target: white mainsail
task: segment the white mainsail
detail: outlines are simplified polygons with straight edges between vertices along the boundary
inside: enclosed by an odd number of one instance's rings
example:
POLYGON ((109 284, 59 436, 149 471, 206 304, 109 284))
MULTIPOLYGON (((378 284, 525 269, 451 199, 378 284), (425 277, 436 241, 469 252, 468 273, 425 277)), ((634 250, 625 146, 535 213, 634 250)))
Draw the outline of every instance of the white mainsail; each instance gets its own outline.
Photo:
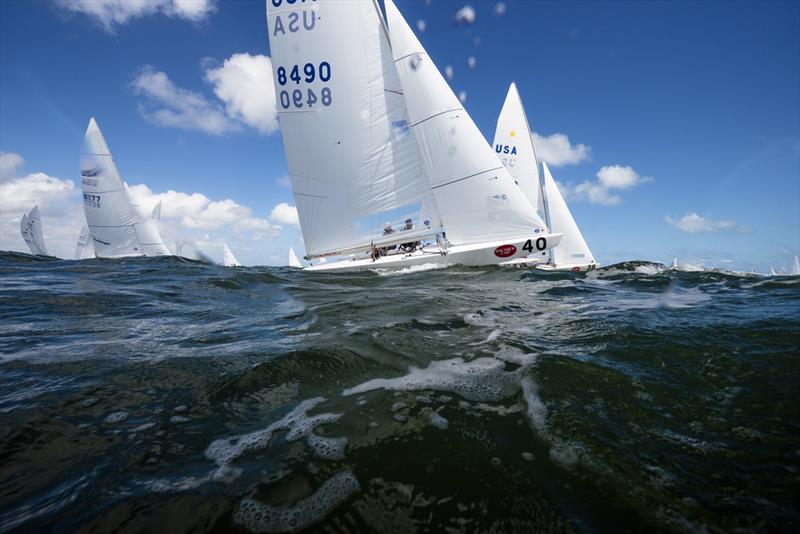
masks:
POLYGON ((134 202, 121 178, 107 144, 94 118, 89 121, 85 137, 83 153, 81 157, 81 179, 84 202, 84 212, 97 257, 114 257, 163 255, 170 254, 150 217, 144 217, 134 202))
POLYGON ((162 204, 162 200, 159 200, 159 201, 153 209, 151 216, 151 217, 155 222, 159 222, 161 217, 162 204))
POLYGON ((89 231, 88 226, 84 225, 77 241, 74 258, 77 260, 95 257, 94 249, 89 231))
POLYGON ((394 224, 407 218, 415 220, 415 233, 433 235, 440 222, 409 126, 400 84, 393 64, 387 35, 377 4, 369 0, 338 0, 312 3, 267 2, 267 20, 281 130, 294 195, 308 258, 365 251, 381 237, 384 223, 394 224))
POLYGON ((800 275, 800 257, 796 256, 794 258, 794 263, 793 268, 791 272, 792 275, 796 276, 800 275))
POLYGON ((44 243, 43 233, 41 219, 39 209, 37 204, 28 214, 23 214, 20 227, 22 236, 33 255, 49 256, 44 243))
POLYGON ((386 0, 385 4, 394 60, 402 86, 411 126, 448 240, 453 244, 465 244, 496 241, 546 232, 545 224, 490 147, 392 1, 386 0))
POLYGON ((546 218, 539 168, 531 131, 523 105, 515 83, 511 82, 502 110, 498 118, 494 141, 494 148, 498 157, 522 190, 529 202, 546 221, 551 224, 546 218))
POLYGON ((227 243, 224 243, 223 248, 223 265, 227 267, 237 267, 242 265, 232 252, 227 243))
POLYGON ((546 197, 551 231, 563 234, 563 238, 557 247, 551 249, 551 262, 556 266, 581 266, 594 264, 595 260, 551 174, 548 165, 543 162, 544 190, 546 197))
POLYGON ((296 268, 300 268, 304 267, 291 246, 288 253, 288 263, 289 267, 296 268))

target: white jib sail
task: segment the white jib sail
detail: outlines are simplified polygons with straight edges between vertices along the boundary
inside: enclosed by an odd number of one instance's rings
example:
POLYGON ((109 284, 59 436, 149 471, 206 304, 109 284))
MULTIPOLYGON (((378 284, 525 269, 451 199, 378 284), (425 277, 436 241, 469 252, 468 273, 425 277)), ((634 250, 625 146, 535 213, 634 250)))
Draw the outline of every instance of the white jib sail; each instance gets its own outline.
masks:
POLYGON ((77 260, 95 257, 94 249, 88 227, 84 225, 77 241, 74 258, 77 260))
POLYGON ((170 251, 166 246, 161 237, 156 224, 155 213, 155 209, 158 208, 160 217, 160 201, 149 218, 141 208, 126 181, 124 184, 124 188, 131 204, 138 214, 138 219, 135 225, 137 237, 141 248, 146 256, 170 255, 170 251))
POLYGON ((380 13, 374 0, 339 0, 314 2, 267 1, 267 20, 280 125, 289 172, 308 257, 370 249, 370 243, 382 237, 384 223, 395 224, 412 217, 416 231, 431 227, 430 235, 440 223, 409 126, 400 84, 393 64, 388 40, 380 13))
POLYGON ((288 253, 288 263, 289 267, 296 268, 300 268, 304 267, 291 246, 288 253))
POLYGON ((227 267, 237 267, 242 265, 232 252, 227 243, 224 243, 223 250, 223 265, 227 267))
POLYGON ((97 257, 119 257, 169 253, 160 238, 149 235, 146 228, 143 236, 137 235, 144 217, 131 202, 107 144, 94 118, 91 118, 87 128, 81 160, 81 180, 86 220, 97 257))
POLYGON ((519 186, 532 206, 535 206, 540 216, 544 217, 545 212, 538 164, 530 128, 524 108, 515 83, 511 83, 502 109, 498 119, 494 141, 494 148, 497 156, 519 186))
POLYGON ((33 255, 49 256, 44 243, 42 226, 40 213, 37 205, 27 215, 23 214, 21 222, 21 233, 23 238, 33 255))
POLYGON ((392 1, 386 0, 385 4, 394 60, 402 86, 413 134, 417 141, 425 172, 428 179, 449 241, 454 244, 467 244, 529 236, 545 231, 545 224, 499 160, 430 58, 392 1))
POLYGON ((550 222, 552 226, 551 231, 563 234, 561 242, 555 247, 551 249, 551 260, 556 266, 563 265, 587 265, 595 262, 594 258, 555 182, 546 163, 543 162, 544 180, 544 190, 546 195, 550 222))
POLYGON ((800 275, 800 257, 796 256, 794 258, 794 263, 793 268, 791 272, 792 275, 800 275))

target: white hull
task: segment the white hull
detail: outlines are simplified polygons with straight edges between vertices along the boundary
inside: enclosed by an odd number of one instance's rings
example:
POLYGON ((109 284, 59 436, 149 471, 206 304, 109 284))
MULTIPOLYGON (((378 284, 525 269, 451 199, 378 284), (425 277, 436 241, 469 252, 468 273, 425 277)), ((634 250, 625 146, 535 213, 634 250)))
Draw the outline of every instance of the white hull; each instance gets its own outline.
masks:
MULTIPOLYGON (((501 241, 464 245, 451 245, 445 254, 441 253, 437 245, 432 245, 408 254, 387 255, 374 260, 370 258, 358 258, 314 265, 305 268, 306 271, 323 272, 361 271, 366 270, 387 269, 396 270, 415 265, 428 265, 449 266, 462 265, 469 266, 498 265, 515 258, 523 258, 530 253, 522 249, 529 239, 516 239, 508 241, 501 241), (514 252, 509 254, 511 249, 506 247, 513 247, 514 252), (496 255, 501 247, 501 256, 496 255)), ((531 240, 534 244, 537 238, 546 238, 547 248, 557 245, 562 238, 562 234, 542 234, 531 240)))

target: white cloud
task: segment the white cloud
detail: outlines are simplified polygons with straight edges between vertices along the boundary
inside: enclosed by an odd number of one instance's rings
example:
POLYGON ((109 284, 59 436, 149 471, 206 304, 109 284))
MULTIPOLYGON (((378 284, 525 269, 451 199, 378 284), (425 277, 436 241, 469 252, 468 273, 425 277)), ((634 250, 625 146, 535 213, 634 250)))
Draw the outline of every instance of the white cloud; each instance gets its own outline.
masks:
POLYGON ((629 189, 644 181, 650 180, 649 178, 640 176, 631 166, 612 165, 602 167, 597 174, 600 184, 607 189, 629 189))
POLYGON ((532 132, 537 157, 554 167, 559 167, 567 165, 575 165, 589 159, 591 152, 591 148, 583 144, 572 145, 567 135, 561 133, 557 133, 547 136, 532 132))
POLYGON ((603 167, 597 172, 598 182, 586 180, 573 187, 563 184, 559 184, 561 190, 568 193, 564 196, 579 200, 587 200, 592 203, 609 206, 619 204, 623 198, 614 191, 630 189, 641 183, 650 182, 652 178, 640 175, 630 166, 612 165, 603 167))
POLYGON ((721 220, 717 221, 707 218, 701 216, 695 212, 691 212, 678 219, 667 216, 665 218, 668 223, 679 230, 690 233, 716 232, 726 230, 730 230, 747 231, 747 228, 739 225, 734 220, 721 220))
POLYGON ((30 252, 21 237, 19 227, 22 214, 28 212, 37 204, 40 208, 44 238, 49 252, 64 257, 71 257, 83 222, 83 211, 79 201, 79 192, 71 180, 65 180, 39 172, 21 176, 16 172, 23 163, 23 158, 16 153, 6 152, 0 154, 0 169, 2 173, 0 184, 0 250, 12 250, 30 252))
POLYGON ((284 202, 281 202, 273 208, 269 218, 276 223, 290 225, 299 226, 299 219, 296 206, 291 206, 284 202))
POLYGON ((114 32, 117 26, 123 25, 131 20, 160 13, 172 17, 180 18, 195 23, 202 21, 212 13, 216 7, 213 0, 56 0, 56 5, 70 12, 83 14, 95 20, 108 32, 114 32))
POLYGON ((184 228, 210 231, 219 230, 226 226, 235 232, 249 231, 258 232, 270 232, 273 228, 266 219, 254 217, 251 208, 238 203, 231 199, 213 201, 203 194, 197 192, 189 194, 172 190, 162 193, 154 193, 147 185, 138 184, 130 187, 135 199, 145 213, 150 213, 159 200, 163 201, 162 205, 161 220, 167 222, 172 221, 178 223, 184 228))
POLYGON ((264 55, 252 55, 245 53, 237 53, 226 59, 221 67, 207 70, 205 76, 206 81, 212 84, 216 96, 224 102, 228 116, 257 129, 262 133, 270 133, 278 130, 276 99, 273 80, 271 58, 264 55))
POLYGON ((4 182, 12 179, 16 174, 17 168, 21 166, 23 162, 22 157, 18 154, 11 152, 0 152, 0 182, 4 182))
POLYGON ((131 86, 135 94, 145 96, 145 103, 140 105, 140 113, 148 120, 158 125, 190 130, 198 130, 212 134, 219 135, 240 129, 238 123, 231 119, 219 105, 207 101, 202 95, 176 86, 165 73, 146 66, 133 81, 131 86))
POLYGON ((265 134, 278 130, 276 101, 273 82, 271 57, 238 53, 225 60, 221 66, 212 65, 213 60, 203 60, 206 67, 204 79, 212 88, 219 100, 210 100, 198 93, 176 86, 165 73, 146 65, 131 84, 134 93, 145 98, 140 104, 140 112, 146 120, 162 126, 201 131, 209 134, 220 135, 241 130, 243 126, 249 126, 265 134))
POLYGON ((455 17, 455 22, 460 25, 469 25, 475 22, 476 18, 476 13, 474 8, 470 5, 465 5, 456 12, 455 17))

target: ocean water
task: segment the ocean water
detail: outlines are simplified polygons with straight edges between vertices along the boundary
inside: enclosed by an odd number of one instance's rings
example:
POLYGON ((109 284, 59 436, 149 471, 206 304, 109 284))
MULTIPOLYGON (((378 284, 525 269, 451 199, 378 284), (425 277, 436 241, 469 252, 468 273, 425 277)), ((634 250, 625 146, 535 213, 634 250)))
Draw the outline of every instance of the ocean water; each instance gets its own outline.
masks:
POLYGON ((46 261, 8 252, 0 256, 0 531, 187 531, 458 532, 681 531, 797 531, 800 520, 800 278, 667 270, 656 264, 631 261, 579 275, 464 267, 396 273, 312 274, 281 268, 225 268, 169 258, 116 261, 46 261))

